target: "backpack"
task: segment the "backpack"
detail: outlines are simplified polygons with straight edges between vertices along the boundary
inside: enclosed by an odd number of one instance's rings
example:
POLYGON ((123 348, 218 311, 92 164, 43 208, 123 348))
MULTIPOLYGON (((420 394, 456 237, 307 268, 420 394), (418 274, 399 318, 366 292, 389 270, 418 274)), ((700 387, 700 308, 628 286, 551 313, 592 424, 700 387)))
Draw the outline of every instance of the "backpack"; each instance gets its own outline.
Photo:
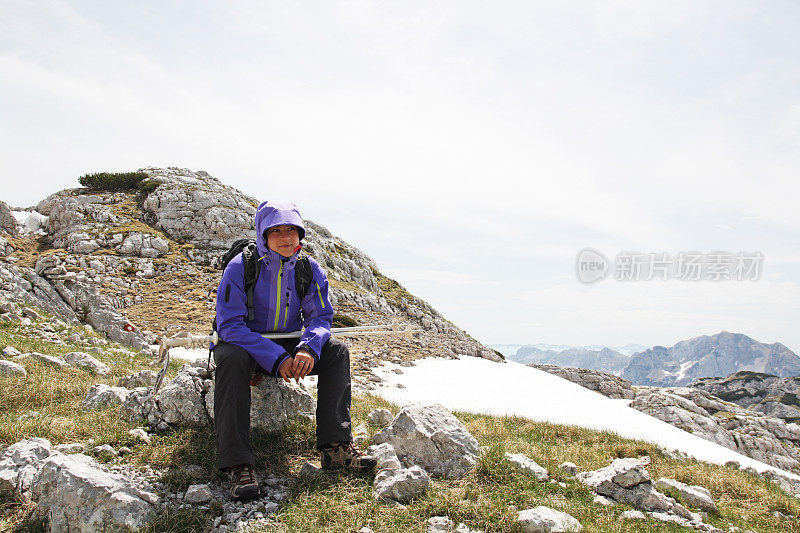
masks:
MULTIPOLYGON (((243 257, 244 273, 244 288, 247 298, 248 321, 254 319, 253 291, 260 273, 261 261, 259 261, 256 242, 251 239, 244 238, 235 241, 229 250, 220 258, 219 269, 224 271, 230 261, 241 253, 243 257)), ((298 258, 295 267, 295 290, 301 302, 305 297, 312 282, 313 274, 309 258, 304 255, 298 258)), ((212 327, 214 331, 218 330, 215 316, 212 327)))

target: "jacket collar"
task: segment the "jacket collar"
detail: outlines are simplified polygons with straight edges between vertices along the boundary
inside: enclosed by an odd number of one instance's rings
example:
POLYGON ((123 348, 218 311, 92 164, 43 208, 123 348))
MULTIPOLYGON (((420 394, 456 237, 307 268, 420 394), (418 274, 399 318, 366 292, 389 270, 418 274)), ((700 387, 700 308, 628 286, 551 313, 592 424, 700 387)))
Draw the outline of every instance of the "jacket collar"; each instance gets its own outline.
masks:
POLYGON ((260 259, 262 262, 262 266, 266 266, 268 269, 277 271, 280 267, 281 263, 283 263, 284 268, 294 268, 300 253, 299 250, 290 257, 286 258, 271 249, 267 248, 267 253, 263 255, 260 259))

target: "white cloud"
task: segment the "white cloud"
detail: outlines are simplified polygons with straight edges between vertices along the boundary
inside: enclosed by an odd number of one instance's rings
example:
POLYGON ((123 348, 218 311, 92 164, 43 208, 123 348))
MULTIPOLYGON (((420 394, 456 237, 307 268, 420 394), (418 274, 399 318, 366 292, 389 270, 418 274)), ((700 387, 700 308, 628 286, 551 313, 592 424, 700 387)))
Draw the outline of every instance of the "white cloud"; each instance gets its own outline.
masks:
POLYGON ((305 213, 374 256, 381 266, 465 328, 491 341, 651 342, 692 334, 693 328, 748 329, 792 340, 794 334, 784 324, 799 317, 784 295, 796 295, 796 232, 800 225, 794 198, 800 197, 796 79, 800 61, 794 33, 799 14, 792 6, 757 6, 747 3, 592 3, 462 2, 449 4, 344 2, 315 5, 254 2, 184 8, 168 5, 149 10, 136 5, 90 5, 53 1, 43 4, 9 2, 0 26, 4 39, 0 47, 0 158, 4 163, 4 201, 27 205, 60 188, 76 186, 75 177, 92 170, 125 170, 153 164, 203 169, 252 195, 293 198, 305 213), (674 252, 691 248, 762 249, 767 263, 781 266, 759 284, 713 288, 702 285, 613 287, 588 292, 558 285, 571 271, 575 253, 587 245, 611 255, 622 249, 674 252), (536 292, 519 299, 503 287, 531 279, 536 292))

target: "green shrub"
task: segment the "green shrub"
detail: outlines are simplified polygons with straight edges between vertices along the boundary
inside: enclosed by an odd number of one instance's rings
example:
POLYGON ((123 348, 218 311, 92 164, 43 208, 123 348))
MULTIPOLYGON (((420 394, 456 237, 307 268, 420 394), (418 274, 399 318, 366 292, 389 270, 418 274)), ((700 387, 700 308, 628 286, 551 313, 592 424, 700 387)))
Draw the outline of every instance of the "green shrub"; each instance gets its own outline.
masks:
POLYGON ((358 326, 359 324, 355 319, 347 315, 342 314, 338 313, 334 313, 333 318, 332 327, 349 327, 358 326))
POLYGON ((141 182, 149 177, 145 172, 132 172, 116 173, 100 172, 102 173, 85 174, 79 178, 79 182, 82 186, 90 188, 112 191, 137 189, 141 182))
POLYGON ((154 191, 160 184, 160 183, 154 180, 150 179, 146 179, 139 182, 137 187, 140 192, 145 196, 154 191))

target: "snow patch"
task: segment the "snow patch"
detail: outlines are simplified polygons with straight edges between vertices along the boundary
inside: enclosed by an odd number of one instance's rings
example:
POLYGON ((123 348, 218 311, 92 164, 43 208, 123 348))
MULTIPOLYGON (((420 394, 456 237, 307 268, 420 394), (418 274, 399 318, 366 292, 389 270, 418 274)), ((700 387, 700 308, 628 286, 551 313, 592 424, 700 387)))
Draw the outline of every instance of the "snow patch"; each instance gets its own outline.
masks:
POLYGON ((11 211, 14 218, 23 234, 30 233, 35 233, 40 230, 43 232, 47 222, 48 217, 36 211, 11 211))
POLYGON ((715 464, 736 461, 744 467, 752 467, 760 472, 771 470, 800 481, 800 476, 773 467, 691 434, 627 406, 630 400, 614 400, 549 373, 514 362, 496 363, 481 358, 462 356, 458 359, 428 358, 416 361, 416 365, 403 369, 403 374, 394 373, 389 365, 372 369, 385 380, 374 392, 387 400, 402 406, 414 403, 439 403, 450 409, 499 416, 520 416, 531 420, 583 427, 601 431, 611 431, 623 437, 650 442, 668 450, 679 450, 700 460, 715 464))

